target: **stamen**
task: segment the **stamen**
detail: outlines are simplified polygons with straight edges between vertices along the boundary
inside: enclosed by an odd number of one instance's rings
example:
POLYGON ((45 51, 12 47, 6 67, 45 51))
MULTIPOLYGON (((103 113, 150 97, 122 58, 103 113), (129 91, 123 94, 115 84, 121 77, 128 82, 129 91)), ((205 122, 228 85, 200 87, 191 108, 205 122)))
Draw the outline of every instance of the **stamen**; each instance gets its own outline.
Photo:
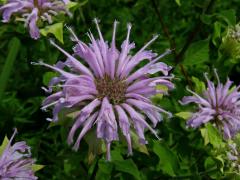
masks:
POLYGON ((52 10, 49 10, 47 11, 55 16, 59 14, 57 12, 52 10))
POLYGON ((138 53, 143 51, 145 49, 159 37, 159 35, 154 35, 152 39, 139 50, 138 53))
POLYGON ((112 39, 112 47, 116 48, 114 47, 116 47, 115 41, 116 35, 117 24, 119 23, 116 19, 114 22, 113 32, 112 39))
POLYGON ((220 84, 220 81, 216 68, 214 68, 214 73, 217 80, 218 84, 220 84))
POLYGON ((94 21, 96 25, 97 29, 100 39, 100 40, 104 42, 104 40, 102 34, 100 30, 98 22, 99 24, 100 20, 96 18, 94 18, 94 21))
POLYGON ((150 62, 149 65, 151 65, 155 63, 160 59, 166 56, 167 55, 172 53, 172 50, 171 49, 167 49, 165 52, 150 62))
POLYGON ((64 98, 60 98, 59 100, 53 102, 42 107, 41 106, 41 110, 46 111, 47 108, 52 106, 60 102, 60 103, 64 103, 65 101, 65 99, 64 98))
POLYGON ((10 139, 9 142, 8 147, 9 147, 12 141, 17 133, 17 128, 14 128, 14 130, 13 134, 10 139))
POLYGON ((80 62, 75 58, 74 57, 64 50, 54 42, 54 41, 50 39, 50 44, 51 44, 59 50, 65 55, 75 64, 76 64, 76 65, 82 72, 91 76, 92 78, 93 76, 91 72, 90 72, 88 68, 87 68, 80 62))
POLYGON ((128 23, 127 26, 128 31, 127 34, 127 38, 126 39, 128 43, 129 41, 129 39, 132 26, 131 23, 128 23))
POLYGON ((52 122, 54 120, 51 118, 46 118, 47 121, 52 122))
POLYGON ((194 95, 201 100, 204 104, 204 105, 209 106, 210 105, 209 102, 204 99, 196 93, 191 90, 187 87, 186 90, 187 88, 187 92, 188 91, 194 95))
POLYGON ((72 28, 66 25, 65 24, 66 27, 72 35, 75 40, 81 48, 83 52, 84 51, 85 53, 85 50, 81 43, 81 41, 80 41, 75 33, 72 28))
POLYGON ((38 61, 40 62, 31 62, 32 65, 41 65, 49 68, 54 70, 58 72, 67 78, 73 78, 78 76, 64 71, 58 68, 47 64, 42 61, 38 61))

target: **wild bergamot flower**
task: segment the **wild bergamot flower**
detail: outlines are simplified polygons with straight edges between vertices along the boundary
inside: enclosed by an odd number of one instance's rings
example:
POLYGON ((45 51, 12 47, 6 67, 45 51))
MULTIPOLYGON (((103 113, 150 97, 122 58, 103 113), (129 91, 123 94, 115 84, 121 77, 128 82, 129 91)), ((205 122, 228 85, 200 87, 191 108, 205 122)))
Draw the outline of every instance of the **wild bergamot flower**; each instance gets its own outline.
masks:
POLYGON ((0 8, 0 12, 2 12, 3 22, 9 22, 11 18, 12 14, 13 15, 18 18, 15 19, 24 21, 26 27, 28 27, 29 31, 30 34, 33 39, 38 39, 40 36, 38 25, 42 22, 47 21, 50 25, 53 21, 52 16, 55 16, 61 12, 65 13, 70 14, 66 8, 66 3, 70 2, 67 0, 62 0, 64 1, 58 0, 8 0, 8 2, 2 6, 0 8))
POLYGON ((28 146, 27 145, 25 141, 18 142, 12 145, 11 144, 15 135, 16 135, 17 131, 16 128, 9 142, 0 156, 0 179, 5 180, 13 179, 26 180, 34 180, 38 178, 34 175, 34 172, 32 168, 32 167, 35 161, 35 160, 31 158, 31 156, 30 147, 28 146))
POLYGON ((213 85, 215 84, 209 80, 206 74, 204 74, 207 82, 208 88, 204 91, 202 97, 189 89, 187 90, 193 94, 193 96, 187 96, 182 99, 181 103, 183 104, 196 103, 198 106, 198 111, 194 113, 190 119, 188 120, 187 125, 191 127, 198 127, 203 124, 208 122, 212 122, 219 130, 224 132, 224 137, 228 139, 233 137, 240 129, 240 109, 239 90, 240 86, 230 88, 233 82, 228 79, 224 86, 220 81, 218 75, 215 68, 214 72, 218 82, 217 86, 213 85))
POLYGON ((162 62, 158 62, 160 58, 170 53, 170 50, 159 56, 151 51, 146 49, 151 43, 157 39, 157 35, 142 47, 134 56, 129 53, 136 45, 130 41, 131 24, 127 24, 127 37, 121 46, 121 52, 116 48, 115 41, 117 22, 114 22, 112 41, 110 45, 104 40, 97 21, 95 20, 99 36, 96 40, 90 31, 87 35, 92 42, 88 45, 78 39, 70 27, 69 29, 72 34, 73 40, 77 43, 74 49, 74 53, 72 56, 52 41, 50 42, 63 53, 67 56, 66 62, 58 62, 55 66, 51 66, 42 62, 36 64, 47 66, 60 73, 60 77, 55 77, 51 80, 48 92, 52 92, 52 87, 57 84, 57 92, 51 95, 44 100, 42 109, 46 109, 51 106, 54 106, 53 111, 53 118, 48 120, 54 121, 58 121, 58 114, 63 108, 78 110, 77 118, 68 135, 68 143, 73 144, 75 132, 82 126, 82 130, 78 136, 73 149, 78 150, 81 139, 96 124, 96 137, 105 140, 107 152, 107 159, 110 160, 110 148, 111 142, 119 140, 119 128, 125 137, 128 144, 128 152, 132 155, 132 149, 130 132, 130 128, 133 126, 139 138, 139 143, 146 144, 144 133, 145 127, 158 137, 156 132, 149 124, 146 120, 146 116, 152 122, 154 127, 162 118, 161 113, 165 113, 170 116, 172 114, 159 107, 152 104, 150 97, 159 93, 167 93, 156 89, 156 85, 164 85, 171 90, 174 86, 170 81, 174 76, 167 76, 171 67, 162 62), (148 63, 138 69, 137 65, 144 60, 148 63), (77 60, 76 57, 80 57, 85 62, 84 64, 77 60), (150 78, 151 73, 156 75, 150 78))
POLYGON ((223 37, 221 46, 220 47, 221 52, 223 53, 224 57, 228 57, 234 59, 239 59, 240 57, 240 24, 238 24, 233 27, 229 27, 227 31, 227 34, 223 37))

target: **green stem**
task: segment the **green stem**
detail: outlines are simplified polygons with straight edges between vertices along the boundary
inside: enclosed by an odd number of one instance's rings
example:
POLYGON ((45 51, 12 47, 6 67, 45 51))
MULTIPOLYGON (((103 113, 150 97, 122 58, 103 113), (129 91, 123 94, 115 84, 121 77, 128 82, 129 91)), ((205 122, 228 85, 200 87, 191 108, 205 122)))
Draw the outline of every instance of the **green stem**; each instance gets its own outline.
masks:
POLYGON ((7 57, 1 73, 0 78, 0 102, 2 98, 2 97, 7 85, 11 72, 13 68, 13 65, 19 51, 20 45, 21 44, 19 40, 15 37, 14 37, 10 40, 9 44, 9 48, 8 55, 7 57))

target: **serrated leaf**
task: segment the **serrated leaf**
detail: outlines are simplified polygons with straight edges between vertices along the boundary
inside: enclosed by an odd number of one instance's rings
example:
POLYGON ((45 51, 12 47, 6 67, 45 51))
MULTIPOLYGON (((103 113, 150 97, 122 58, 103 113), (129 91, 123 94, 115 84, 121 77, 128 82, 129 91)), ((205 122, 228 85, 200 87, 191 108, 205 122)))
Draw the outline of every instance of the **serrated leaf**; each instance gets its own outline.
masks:
POLYGON ((157 141, 153 141, 153 152, 158 156, 160 160, 158 165, 157 166, 157 170, 161 170, 160 169, 165 173, 171 176, 175 176, 179 165, 178 166, 178 161, 176 155, 164 144, 157 141))
POLYGON ((40 31, 43 36, 47 36, 49 34, 53 34, 61 43, 65 43, 63 41, 63 23, 55 23, 55 24, 47 26, 44 28, 40 30, 40 31))
POLYGON ((209 56, 209 39, 204 39, 206 40, 201 40, 197 42, 191 44, 191 45, 188 49, 185 56, 183 64, 186 65, 195 65, 200 64, 208 60, 209 56))
POLYGON ((133 161, 132 159, 126 159, 128 160, 118 161, 113 161, 114 165, 115 165, 115 169, 121 172, 124 172, 130 174, 138 180, 141 180, 140 173, 136 165, 133 161))
POLYGON ((190 118, 192 115, 192 113, 190 112, 178 112, 180 113, 176 113, 175 116, 177 116, 186 120, 190 118))
POLYGON ((44 169, 44 165, 33 164, 32 169, 34 172, 41 170, 43 167, 44 169))
POLYGON ((3 141, 0 147, 0 156, 1 156, 3 152, 7 145, 8 145, 9 141, 7 137, 8 136, 5 136, 3 141))

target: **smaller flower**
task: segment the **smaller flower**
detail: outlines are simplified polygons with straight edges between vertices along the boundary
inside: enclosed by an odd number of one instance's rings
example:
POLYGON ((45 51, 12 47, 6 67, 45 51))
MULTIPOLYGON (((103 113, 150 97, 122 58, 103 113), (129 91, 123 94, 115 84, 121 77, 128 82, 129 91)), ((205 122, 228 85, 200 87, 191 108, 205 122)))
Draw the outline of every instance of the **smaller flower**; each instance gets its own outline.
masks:
POLYGON ((220 81, 218 75, 215 68, 214 72, 218 82, 217 86, 213 85, 215 84, 209 80, 206 74, 204 74, 206 79, 208 88, 204 91, 202 96, 199 95, 192 91, 188 89, 186 89, 194 95, 192 96, 185 96, 180 103, 184 105, 191 103, 195 103, 198 104, 198 111, 194 113, 190 119, 188 120, 187 125, 194 128, 198 127, 203 124, 208 122, 212 122, 219 130, 224 132, 224 137, 227 139, 231 138, 239 131, 240 127, 240 102, 239 98, 240 96, 240 92, 238 91, 240 86, 230 88, 233 82, 228 79, 224 86, 220 81))
POLYGON ((8 2, 4 5, 0 7, 0 12, 2 12, 3 22, 9 22, 12 15, 19 18, 25 22, 25 27, 28 27, 30 35, 33 39, 38 39, 40 36, 38 25, 39 23, 47 21, 50 25, 53 22, 52 17, 57 15, 61 12, 66 13, 70 15, 70 14, 66 8, 66 3, 70 2, 67 0, 62 0, 64 1, 58 0, 8 0, 8 2))
POLYGON ((229 57, 233 59, 239 59, 240 57, 240 24, 235 25, 237 26, 231 27, 229 28, 225 37, 223 37, 222 43, 220 47, 221 52, 227 57, 229 57))
POLYGON ((24 180, 33 180, 38 179, 34 174, 32 167, 35 161, 35 160, 31 158, 31 156, 30 147, 26 145, 25 141, 18 142, 13 145, 11 145, 11 143, 13 139, 17 132, 16 128, 10 140, 2 154, 0 154, 0 179, 3 180, 15 179, 24 180))
POLYGON ((238 151, 236 143, 233 143, 229 144, 229 151, 227 152, 227 156, 228 158, 231 162, 231 166, 239 172, 240 172, 240 160, 239 155, 240 157, 240 152, 238 151))

